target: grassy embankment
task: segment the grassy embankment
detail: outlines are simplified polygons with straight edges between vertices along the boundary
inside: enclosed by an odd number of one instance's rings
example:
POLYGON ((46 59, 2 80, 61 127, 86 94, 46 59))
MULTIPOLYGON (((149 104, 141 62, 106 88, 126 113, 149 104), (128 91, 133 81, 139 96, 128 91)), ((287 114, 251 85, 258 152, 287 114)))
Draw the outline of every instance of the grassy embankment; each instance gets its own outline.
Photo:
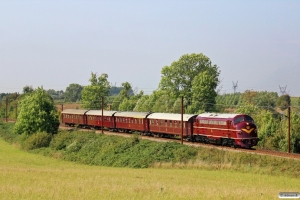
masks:
MULTIPOLYGON (((299 171, 299 161, 251 155, 244 155, 215 150, 197 149, 198 153, 192 159, 176 162, 165 162, 161 163, 157 161, 149 168, 139 169, 96 166, 89 166, 33 154, 20 150, 16 137, 11 134, 6 134, 11 131, 11 126, 6 124, 0 124, 2 137, 13 144, 12 146, 0 139, 0 167, 1 171, 0 188, 0 199, 7 199, 129 199, 278 199, 277 194, 282 191, 299 191, 300 185, 299 174, 294 171, 299 171), (273 168, 268 165, 277 165, 278 171, 273 168), (288 174, 288 170, 295 170, 288 174), (248 165, 244 164, 247 159, 248 165), (282 170, 284 166, 287 170, 282 170), (295 175, 297 178, 290 177, 295 175)), ((35 152, 59 157, 63 159, 68 159, 67 148, 50 152, 49 148, 43 148, 35 152)), ((135 146, 143 142, 139 141, 135 146)))

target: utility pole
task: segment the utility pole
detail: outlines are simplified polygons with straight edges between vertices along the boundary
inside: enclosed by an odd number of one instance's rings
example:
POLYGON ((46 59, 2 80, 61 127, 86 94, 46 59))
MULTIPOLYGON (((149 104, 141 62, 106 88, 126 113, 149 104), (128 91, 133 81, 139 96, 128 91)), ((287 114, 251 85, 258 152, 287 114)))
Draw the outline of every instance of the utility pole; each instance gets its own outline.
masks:
POLYGON ((102 95, 102 135, 103 133, 103 120, 104 120, 103 116, 104 102, 104 97, 102 95))
POLYGON ((8 122, 8 99, 6 95, 6 122, 8 122))
POLYGON ((290 153, 290 124, 291 112, 291 108, 289 105, 288 110, 288 153, 290 153))
POLYGON ((18 109, 18 103, 16 103, 16 122, 17 120, 17 115, 18 111, 17 113, 18 109))
POLYGON ((181 98, 181 144, 183 144, 183 116, 184 110, 183 106, 184 102, 183 104, 184 99, 183 101, 183 95, 181 98))

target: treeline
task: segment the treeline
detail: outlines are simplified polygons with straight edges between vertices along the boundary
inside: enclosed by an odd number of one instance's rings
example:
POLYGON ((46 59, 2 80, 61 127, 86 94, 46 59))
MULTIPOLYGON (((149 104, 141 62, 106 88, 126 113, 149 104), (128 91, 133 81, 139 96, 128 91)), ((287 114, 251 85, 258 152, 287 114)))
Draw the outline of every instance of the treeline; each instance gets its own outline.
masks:
MULTIPOLYGON (((283 95, 279 96, 276 92, 258 91, 248 90, 242 93, 226 94, 217 94, 217 87, 220 83, 219 78, 220 71, 218 66, 212 64, 209 58, 202 54, 187 54, 182 56, 168 66, 163 67, 161 73, 161 80, 159 83, 158 88, 149 95, 145 95, 143 91, 133 90, 131 84, 127 82, 122 83, 120 87, 113 86, 108 80, 108 74, 102 73, 100 76, 92 72, 89 80, 90 84, 85 86, 73 83, 68 86, 65 91, 44 90, 43 88, 34 89, 29 86, 24 86, 22 94, 8 94, 1 96, 2 104, 0 110, 0 117, 5 117, 4 99, 8 98, 10 103, 8 111, 9 119, 18 116, 19 122, 19 113, 28 111, 34 105, 29 102, 29 96, 33 96, 30 101, 35 101, 39 103, 39 98, 42 98, 62 103, 71 102, 79 102, 84 109, 101 109, 102 103, 102 98, 104 98, 104 109, 109 110, 125 111, 179 113, 181 112, 181 100, 183 97, 184 103, 184 112, 187 113, 197 114, 205 112, 242 113, 251 115, 255 120, 258 126, 260 139, 259 144, 260 148, 274 149, 283 151, 287 151, 287 108, 292 105, 291 128, 291 133, 292 151, 300 154, 300 119, 299 114, 300 98, 292 98, 288 95, 283 95), (20 102, 20 109, 18 109, 18 102, 20 102)), ((42 110, 49 107, 42 105, 35 110, 42 110)), ((26 116, 34 115, 34 111, 29 114, 22 114, 26 116)), ((32 122, 35 118, 23 120, 32 122)), ((43 119, 37 122, 47 119, 42 112, 43 119)), ((33 130, 28 130, 27 133, 33 133, 33 130)), ((56 121, 56 117, 53 117, 53 121, 56 121)), ((37 126, 35 130, 40 130, 37 126)))

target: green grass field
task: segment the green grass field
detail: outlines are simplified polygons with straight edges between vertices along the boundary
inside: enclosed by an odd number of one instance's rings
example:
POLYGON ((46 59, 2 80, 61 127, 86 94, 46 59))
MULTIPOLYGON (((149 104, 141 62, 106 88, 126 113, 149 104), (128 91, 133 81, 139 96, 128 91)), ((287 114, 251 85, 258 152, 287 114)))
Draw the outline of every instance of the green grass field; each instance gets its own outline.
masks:
POLYGON ((35 154, 31 154, 9 144, 0 137, 0 198, 5 200, 10 199, 173 199, 278 199, 278 193, 283 191, 300 192, 300 180, 298 179, 280 176, 260 175, 248 173, 231 172, 223 170, 181 169, 149 168, 145 169, 116 168, 82 165, 54 159, 35 154))

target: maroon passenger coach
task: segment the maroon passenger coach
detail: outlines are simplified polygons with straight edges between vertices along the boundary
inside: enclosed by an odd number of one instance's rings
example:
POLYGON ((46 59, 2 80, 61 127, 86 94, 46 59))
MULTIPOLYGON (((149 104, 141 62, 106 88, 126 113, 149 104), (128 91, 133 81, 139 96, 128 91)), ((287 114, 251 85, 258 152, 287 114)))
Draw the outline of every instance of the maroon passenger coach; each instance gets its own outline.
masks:
MULTIPOLYGON (((160 137, 172 137, 179 136, 182 134, 181 121, 181 114, 159 113, 152 113, 147 117, 149 120, 149 130, 152 134, 152 135, 160 137)), ((197 115, 189 114, 183 114, 183 137, 189 140, 193 137, 193 124, 194 120, 197 115)))
POLYGON ((65 123, 65 125, 70 126, 77 126, 82 127, 86 126, 87 121, 85 115, 85 113, 89 110, 73 109, 67 109, 63 111, 62 112, 62 123, 65 123))
POLYGON ((116 128, 118 131, 127 132, 132 132, 137 131, 143 133, 147 132, 148 130, 148 123, 147 116, 151 113, 147 112, 118 112, 114 114, 116 126, 116 128))
POLYGON ((109 111, 103 110, 103 113, 102 110, 89 110, 89 111, 85 113, 87 119, 87 123, 88 127, 91 127, 97 129, 101 129, 102 127, 102 121, 103 121, 103 128, 106 128, 110 130, 114 130, 115 128, 115 120, 113 115, 118 111, 109 111), (103 119, 102 118, 102 114, 103 114, 103 119))

